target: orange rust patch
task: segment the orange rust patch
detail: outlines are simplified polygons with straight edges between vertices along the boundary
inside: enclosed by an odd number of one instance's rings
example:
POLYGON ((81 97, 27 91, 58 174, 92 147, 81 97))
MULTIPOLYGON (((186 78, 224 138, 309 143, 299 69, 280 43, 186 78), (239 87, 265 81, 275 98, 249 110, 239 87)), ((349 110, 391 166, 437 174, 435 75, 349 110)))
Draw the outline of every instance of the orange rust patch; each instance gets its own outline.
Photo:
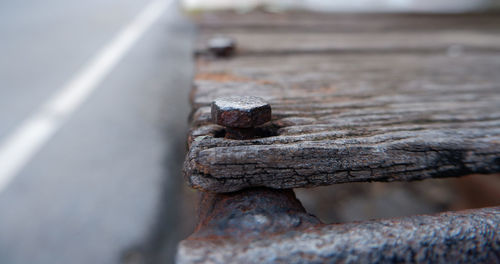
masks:
POLYGON ((255 82, 259 83, 260 84, 273 84, 273 82, 264 80, 256 80, 255 82))
POLYGON ((330 93, 338 91, 336 87, 332 85, 333 86, 326 86, 320 87, 320 88, 315 90, 315 92, 320 93, 330 93))
POLYGON ((225 73, 201 73, 196 75, 195 79, 198 80, 206 80, 220 82, 234 82, 232 81, 241 82, 246 82, 251 81, 250 79, 225 73))
POLYGON ((197 80, 205 80, 219 82, 253 82, 261 84, 272 84, 272 82, 264 80, 255 80, 240 76, 238 76, 226 73, 200 73, 195 76, 196 81, 197 80))

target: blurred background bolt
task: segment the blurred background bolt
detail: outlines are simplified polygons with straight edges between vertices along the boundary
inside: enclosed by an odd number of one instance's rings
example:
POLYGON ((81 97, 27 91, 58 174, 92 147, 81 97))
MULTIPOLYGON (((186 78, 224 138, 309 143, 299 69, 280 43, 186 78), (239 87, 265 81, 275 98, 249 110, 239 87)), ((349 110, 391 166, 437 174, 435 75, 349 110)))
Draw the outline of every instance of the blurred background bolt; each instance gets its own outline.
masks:
POLYGON ((247 139, 254 138, 256 135, 255 127, 263 124, 271 120, 271 105, 261 98, 252 96, 232 96, 215 99, 211 106, 211 113, 213 122, 219 125, 226 127, 226 138, 235 139, 247 139))
POLYGON ((220 36, 219 36, 211 38, 208 42, 208 51, 213 55, 216 57, 229 57, 233 55, 235 51, 236 47, 236 41, 233 39, 228 37, 220 36))

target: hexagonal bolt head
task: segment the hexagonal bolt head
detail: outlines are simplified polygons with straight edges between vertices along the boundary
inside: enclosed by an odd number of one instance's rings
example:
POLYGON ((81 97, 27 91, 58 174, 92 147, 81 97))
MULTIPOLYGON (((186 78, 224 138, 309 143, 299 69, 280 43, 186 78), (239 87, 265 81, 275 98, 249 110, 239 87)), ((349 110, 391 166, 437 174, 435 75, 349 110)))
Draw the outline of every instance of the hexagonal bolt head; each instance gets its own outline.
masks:
POLYGON ((219 125, 226 127, 226 138, 240 139, 251 138, 255 136, 254 128, 271 120, 271 105, 261 98, 252 96, 232 96, 215 99, 211 106, 211 113, 213 122, 219 125))
POLYGON ((236 49, 236 42, 234 39, 227 37, 217 36, 219 37, 214 37, 209 40, 207 46, 207 47, 210 53, 216 57, 229 57, 233 55, 236 49))

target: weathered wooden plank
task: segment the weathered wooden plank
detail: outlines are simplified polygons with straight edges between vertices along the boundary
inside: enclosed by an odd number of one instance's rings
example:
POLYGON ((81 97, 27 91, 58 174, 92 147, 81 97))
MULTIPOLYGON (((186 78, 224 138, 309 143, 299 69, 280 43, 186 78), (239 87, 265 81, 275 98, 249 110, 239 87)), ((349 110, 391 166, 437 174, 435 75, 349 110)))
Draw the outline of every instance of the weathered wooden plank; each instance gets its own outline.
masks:
POLYGON ((490 173, 500 171, 500 59, 500 52, 477 53, 433 54, 404 52, 379 54, 375 53, 353 53, 297 54, 237 57, 230 60, 200 60, 191 99, 193 104, 192 129, 189 136, 189 151, 185 164, 185 176, 192 187, 219 192, 227 192, 255 186, 265 186, 275 188, 291 188, 359 181, 380 181, 413 180, 435 177, 458 176, 471 173, 490 173), (229 95, 253 95, 262 97, 270 101, 273 108, 273 121, 261 128, 268 137, 251 140, 229 140, 223 138, 224 129, 210 123, 209 105, 216 97, 229 95))
MULTIPOLYGON (((270 33, 225 33, 238 43, 238 56, 254 56, 295 54, 306 53, 383 53, 400 53, 404 52, 417 53, 450 53, 451 55, 462 52, 489 52, 493 51, 500 52, 500 31, 494 32, 458 31, 408 32, 388 32, 340 33, 284 33, 280 34, 270 33)), ((201 53, 205 48, 210 38, 217 34, 210 31, 200 35, 197 50, 201 53)))
POLYGON ((187 179, 192 186, 215 191, 232 191, 249 186, 265 186, 277 188, 289 188, 357 181, 380 180, 408 180, 478 173, 496 172, 500 170, 500 62, 499 56, 466 56, 455 58, 440 56, 392 55, 346 56, 302 56, 298 62, 296 57, 246 58, 205 64, 198 73, 193 98, 194 113, 190 149, 185 166, 187 179), (211 124, 208 105, 215 97, 233 95, 253 94, 269 100, 273 108, 273 121, 267 127, 274 136, 246 141, 229 140, 218 137, 222 128, 211 124))
POLYGON ((200 33, 197 50, 203 50, 209 38, 219 34, 225 34, 237 40, 239 55, 252 55, 256 53, 270 53, 274 54, 312 52, 391 52, 412 51, 443 52, 452 49, 488 51, 499 51, 500 21, 500 15, 494 14, 436 15, 414 14, 335 14, 296 12, 281 14, 272 14, 260 12, 254 12, 244 15, 227 12, 203 14, 199 20, 200 33))
POLYGON ((500 13, 452 14, 356 14, 341 13, 335 14, 327 13, 293 12, 279 13, 253 12, 244 14, 227 11, 227 12, 215 12, 202 13, 194 17, 202 32, 227 33, 246 32, 269 32, 277 34, 287 32, 307 32, 311 33, 320 32, 326 33, 339 32, 400 32, 466 30, 482 31, 487 30, 499 31, 500 13))

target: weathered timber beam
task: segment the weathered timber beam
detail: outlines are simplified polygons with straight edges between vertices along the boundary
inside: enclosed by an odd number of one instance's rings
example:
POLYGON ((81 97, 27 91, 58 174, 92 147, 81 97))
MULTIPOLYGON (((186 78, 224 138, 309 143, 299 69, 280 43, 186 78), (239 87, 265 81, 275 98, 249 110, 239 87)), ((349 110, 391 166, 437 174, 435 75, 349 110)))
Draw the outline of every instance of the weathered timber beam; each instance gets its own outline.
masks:
POLYGON ((482 30, 497 31, 500 19, 499 12, 466 14, 404 14, 400 13, 392 14, 383 13, 363 14, 312 12, 287 12, 285 15, 265 12, 252 12, 245 14, 229 12, 207 12, 196 17, 197 23, 202 32, 226 33, 231 32, 259 32, 271 34, 290 33, 322 33, 326 34, 340 32, 350 33, 389 32, 430 32, 441 31, 482 30))
MULTIPOLYGON (((350 33, 301 33, 271 34, 247 32, 226 33, 238 44, 237 57, 248 56, 272 56, 318 54, 361 54, 365 55, 376 54, 431 54, 438 55, 447 53, 453 55, 500 52, 500 32, 468 31, 458 31, 444 32, 437 31, 433 32, 390 32, 360 33, 356 34, 350 33)), ((198 45, 196 54, 206 54, 207 44, 218 38, 213 38, 214 32, 204 32, 198 45)))
POLYGON ((184 167, 186 179, 193 187, 215 192, 228 192, 250 187, 293 188, 365 181, 403 181, 466 175, 474 173, 500 173, 500 77, 497 73, 500 68, 499 53, 488 55, 460 57, 401 55, 292 56, 288 58, 274 57, 245 58, 201 63, 192 95, 193 111, 188 154, 184 167), (218 97, 230 95, 252 95, 262 97, 271 103, 273 120, 261 128, 268 136, 251 140, 228 140, 223 138, 224 128, 211 124, 209 104, 218 97))

